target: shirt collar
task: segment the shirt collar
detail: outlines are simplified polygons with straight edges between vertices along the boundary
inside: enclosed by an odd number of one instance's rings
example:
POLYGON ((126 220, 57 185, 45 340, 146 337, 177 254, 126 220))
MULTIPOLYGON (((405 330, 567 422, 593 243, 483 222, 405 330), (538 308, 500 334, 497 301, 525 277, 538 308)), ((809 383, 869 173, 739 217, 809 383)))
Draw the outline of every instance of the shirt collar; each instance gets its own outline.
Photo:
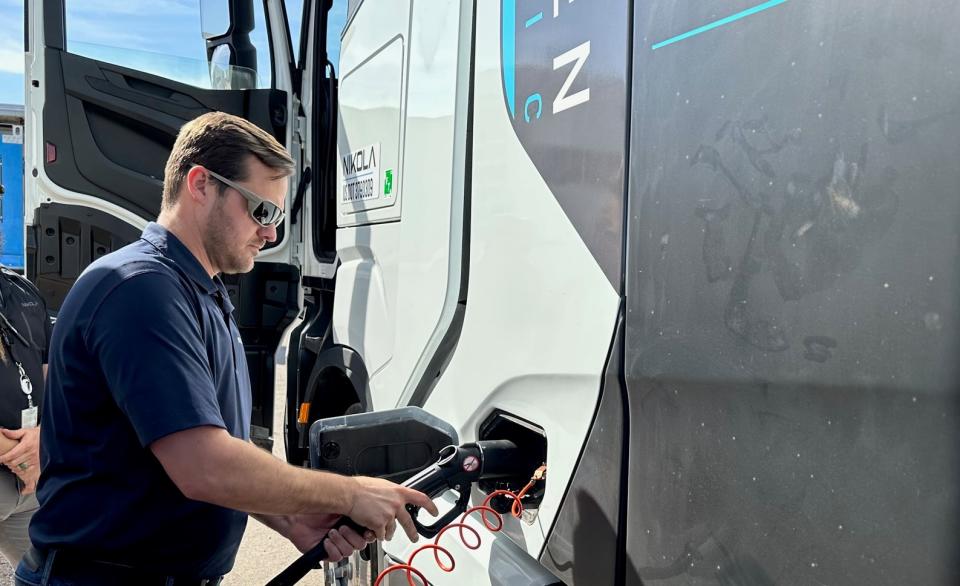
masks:
POLYGON ((219 297, 215 295, 225 315, 232 314, 235 309, 230 299, 228 291, 219 276, 214 277, 216 289, 220 294, 219 297))
POLYGON ((164 227, 154 222, 150 222, 143 231, 141 238, 156 247, 161 254, 177 263, 203 291, 211 295, 219 291, 226 295, 225 288, 218 277, 211 278, 195 256, 175 235, 164 227))

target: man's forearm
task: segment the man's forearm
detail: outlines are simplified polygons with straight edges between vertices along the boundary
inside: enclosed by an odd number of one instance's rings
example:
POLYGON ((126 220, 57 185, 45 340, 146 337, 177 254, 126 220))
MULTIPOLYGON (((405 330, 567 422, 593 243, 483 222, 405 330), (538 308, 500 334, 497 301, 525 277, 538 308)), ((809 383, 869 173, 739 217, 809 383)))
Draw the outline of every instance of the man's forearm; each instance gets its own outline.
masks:
POLYGON ((348 514, 353 504, 353 480, 347 477, 293 467, 251 444, 230 436, 222 428, 200 427, 176 433, 154 442, 151 447, 172 480, 188 498, 260 515, 290 515, 304 513, 348 514))
POLYGON ((270 515, 257 513, 250 515, 258 521, 271 529, 284 536, 288 535, 290 524, 290 520, 288 516, 284 515, 270 515))

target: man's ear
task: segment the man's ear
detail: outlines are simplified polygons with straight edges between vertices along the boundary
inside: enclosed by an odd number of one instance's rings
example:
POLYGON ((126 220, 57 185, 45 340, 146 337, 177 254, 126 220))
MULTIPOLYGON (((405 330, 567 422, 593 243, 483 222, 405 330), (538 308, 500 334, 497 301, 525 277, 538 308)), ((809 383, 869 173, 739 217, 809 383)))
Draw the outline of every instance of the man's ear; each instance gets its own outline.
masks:
POLYGON ((187 194, 190 198, 198 203, 202 203, 207 200, 208 196, 215 195, 211 190, 216 188, 211 180, 209 174, 201 167, 194 166, 188 172, 185 179, 185 185, 187 194))

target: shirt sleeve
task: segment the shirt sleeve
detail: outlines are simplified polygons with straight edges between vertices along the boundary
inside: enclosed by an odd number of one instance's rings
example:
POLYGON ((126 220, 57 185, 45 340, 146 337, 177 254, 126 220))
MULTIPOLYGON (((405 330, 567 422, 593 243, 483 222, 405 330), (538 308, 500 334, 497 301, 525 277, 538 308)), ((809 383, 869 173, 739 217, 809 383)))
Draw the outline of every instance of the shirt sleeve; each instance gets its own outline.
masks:
POLYGON ((94 313, 85 335, 85 342, 98 361, 112 396, 131 423, 141 444, 145 446, 169 434, 196 427, 209 425, 225 428, 195 305, 177 278, 159 271, 148 271, 129 277, 116 286, 106 297, 94 313))

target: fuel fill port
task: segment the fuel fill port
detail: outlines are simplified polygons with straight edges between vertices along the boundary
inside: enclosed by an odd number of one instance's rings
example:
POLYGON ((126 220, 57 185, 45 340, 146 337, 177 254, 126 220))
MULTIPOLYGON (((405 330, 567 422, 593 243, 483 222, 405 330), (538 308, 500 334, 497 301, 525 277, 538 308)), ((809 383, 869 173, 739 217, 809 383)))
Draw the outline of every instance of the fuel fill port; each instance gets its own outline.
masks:
MULTIPOLYGON (((530 469, 520 475, 478 481, 478 488, 487 495, 497 490, 508 490, 518 494, 528 485, 538 468, 546 463, 547 445, 545 432, 541 427, 509 413, 497 409, 480 426, 478 437, 479 441, 494 440, 507 440, 516 446, 516 451, 513 457, 528 465, 520 467, 530 469)), ((542 501, 546 483, 546 475, 542 476, 521 496, 521 503, 525 511, 535 511, 542 501)), ((497 496, 491 500, 490 505, 493 509, 502 514, 508 514, 514 502, 507 496, 497 496)))

